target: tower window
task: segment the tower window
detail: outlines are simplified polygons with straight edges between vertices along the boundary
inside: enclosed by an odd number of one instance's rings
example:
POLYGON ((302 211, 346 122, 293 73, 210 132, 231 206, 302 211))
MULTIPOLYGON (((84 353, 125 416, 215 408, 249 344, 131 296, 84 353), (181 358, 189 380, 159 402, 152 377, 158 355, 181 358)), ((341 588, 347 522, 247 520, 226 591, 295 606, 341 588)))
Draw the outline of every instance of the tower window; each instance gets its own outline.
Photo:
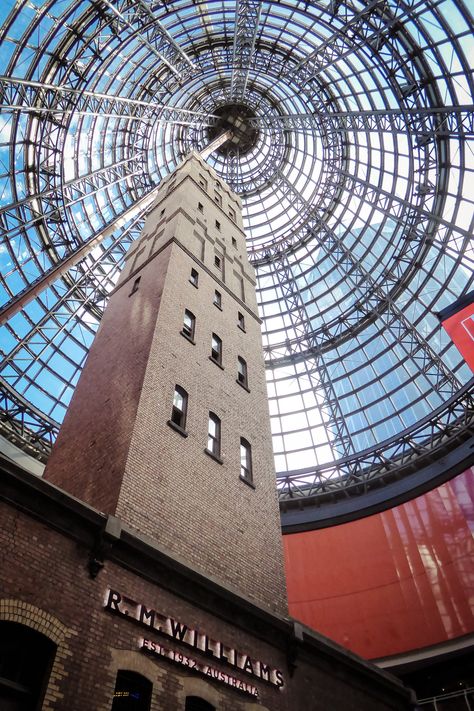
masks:
POLYGON ((188 401, 188 393, 181 387, 176 384, 173 398, 173 402, 171 416, 170 420, 167 422, 175 429, 179 429, 183 434, 185 431, 188 401))
POLYGON ((214 199, 217 205, 222 206, 222 196, 217 193, 214 194, 214 199))
POLYGON ((131 290, 129 294, 129 297, 138 291, 141 278, 141 276, 140 276, 135 279, 131 290))
POLYGON ((198 209, 202 214, 204 210, 203 205, 201 202, 198 202, 198 209))
POLYGON ((236 213, 234 209, 230 207, 229 206, 228 213, 230 218, 235 222, 236 220, 236 213))
POLYGON ((221 261, 221 256, 220 258, 217 254, 216 256, 215 254, 214 261, 215 266, 219 269, 221 269, 222 262, 221 261))
POLYGON ((221 224, 217 219, 215 222, 215 226, 218 231, 222 230, 221 229, 221 224))
POLYGON ((217 306, 220 310, 222 307, 222 297, 221 293, 217 290, 216 291, 215 289, 213 302, 215 306, 217 306))
POLYGON ((241 330, 245 332, 245 320, 244 315, 240 312, 238 312, 238 326, 241 330))
POLYGON ((240 442, 240 477, 248 483, 252 483, 253 481, 252 467, 251 446, 247 440, 241 437, 240 442))
POLYGON ((217 335, 213 333, 212 335, 211 348, 211 354, 210 358, 218 365, 222 366, 222 341, 217 335))
POLYGON ((189 280, 193 286, 198 287, 199 275, 199 273, 193 267, 191 270, 190 278, 189 280))
POLYGON ((195 322, 196 320, 194 314, 190 311, 186 309, 184 313, 183 325, 181 333, 187 338, 193 342, 194 342, 195 326, 195 322))
POLYGON ((241 357, 239 355, 238 359, 237 382, 245 388, 248 389, 248 384, 247 365, 246 361, 241 357))
POLYGON ((205 178, 202 174, 199 174, 199 184, 202 189, 207 190, 208 184, 207 185, 207 181, 205 178))
POLYGON ((162 217, 165 213, 165 208, 163 208, 160 213, 160 217, 162 217))
POLYGON ((232 237, 232 244, 235 249, 237 246, 237 241, 235 237, 232 237))
POLYGON ((208 430, 207 453, 211 454, 214 458, 220 459, 221 443, 221 421, 215 413, 209 412, 208 430))

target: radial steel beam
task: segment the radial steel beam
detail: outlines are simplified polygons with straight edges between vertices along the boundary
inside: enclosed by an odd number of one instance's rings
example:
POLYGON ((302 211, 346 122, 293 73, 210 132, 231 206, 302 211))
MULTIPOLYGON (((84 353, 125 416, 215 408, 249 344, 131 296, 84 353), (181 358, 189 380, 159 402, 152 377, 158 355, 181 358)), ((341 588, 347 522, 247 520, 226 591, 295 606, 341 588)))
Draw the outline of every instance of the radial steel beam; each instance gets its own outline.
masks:
POLYGON ((353 14, 348 4, 344 4, 345 17, 342 26, 312 52, 299 62, 291 73, 296 75, 301 82, 306 83, 336 62, 355 51, 359 45, 376 36, 387 28, 386 22, 381 19, 383 11, 386 5, 386 0, 373 0, 360 11, 353 14), (372 19, 372 25, 368 24, 368 19, 372 19))
POLYGON ((326 498, 333 502, 339 498, 345 498, 363 493, 374 486, 381 486, 413 473, 414 467, 419 469, 423 461, 432 468, 433 462, 441 461, 447 453, 461 444, 472 440, 472 430, 474 415, 474 377, 451 398, 435 411, 394 437, 379 443, 374 447, 331 463, 312 468, 287 473, 277 474, 277 485, 283 509, 290 502, 305 504, 311 499, 320 505, 326 498))
MULTIPOLYGON (((345 418, 341 410, 338 397, 334 387, 323 356, 320 352, 315 352, 314 359, 317 365, 317 373, 310 369, 307 359, 305 363, 308 378, 314 393, 318 393, 320 400, 319 405, 324 417, 326 429, 329 433, 329 444, 338 457, 346 457, 352 452, 350 435, 345 418)), ((278 266, 280 287, 288 307, 288 317, 297 336, 296 348, 301 347, 307 352, 305 345, 311 338, 311 319, 287 256, 283 254, 278 266)))
POLYGON ((116 113, 125 118, 149 117, 161 111, 165 112, 165 117, 171 121, 186 120, 192 122, 203 118, 207 120, 215 117, 206 113, 177 108, 163 104, 116 96, 85 90, 76 89, 66 86, 43 83, 36 81, 4 76, 0 76, 0 92, 1 104, 20 109, 49 109, 70 111, 72 102, 76 112, 116 113), (71 97, 76 99, 73 103, 71 97))
MULTIPOLYGON (((126 159, 112 163, 102 168, 72 178, 62 183, 62 187, 72 192, 76 190, 84 195, 88 194, 84 186, 92 183, 90 182, 102 176, 109 177, 111 173, 119 168, 127 167, 141 157, 137 154, 126 159)), ((31 202, 40 200, 51 196, 56 193, 56 189, 50 189, 26 197, 6 205, 0 206, 0 215, 14 210, 31 202)), ((128 176, 134 173, 128 172, 124 175, 128 176)), ((10 232, 6 236, 11 236, 10 232)))
MULTIPOLYGON (((42 291, 67 273, 71 267, 76 264, 105 239, 112 235, 114 231, 134 218, 139 214, 144 214, 156 197, 160 186, 158 185, 118 216, 86 242, 68 254, 57 264, 51 268, 40 277, 12 299, 0 311, 0 325, 4 324, 34 298, 38 296, 42 291)), ((207 157, 223 143, 233 135, 230 131, 221 135, 205 148, 203 158, 207 157)), ((86 177, 88 181, 102 177, 102 171, 99 171, 100 175, 92 174, 86 177)), ((68 207, 83 198, 75 197, 65 206, 68 207)), ((77 183, 73 183, 75 190, 79 189, 77 183)), ((95 189, 96 192, 107 185, 95 189)), ((40 218, 35 218, 36 223, 40 218)))
MULTIPOLYGON (((350 192, 354 190, 354 195, 359 196, 363 196, 369 203, 374 205, 381 204, 382 200, 386 202, 403 208, 407 210, 413 209, 413 202, 397 195, 365 179, 344 170, 340 172, 345 181, 345 189, 350 192)), ((457 233, 460 239, 465 240, 472 241, 472 232, 468 229, 455 224, 444 218, 435 211, 425 209, 419 205, 417 212, 420 218, 431 221, 439 228, 443 228, 448 231, 457 233)), ((418 194, 427 196, 431 194, 436 195, 436 188, 428 183, 424 184, 421 182, 418 187, 418 194)), ((440 241, 436 234, 435 233, 428 235, 432 244, 438 244, 449 249, 449 246, 440 241)), ((462 250, 456 250, 456 254, 464 252, 462 250)))
POLYGON ((155 199, 158 189, 155 188, 116 218, 81 246, 70 253, 59 263, 50 269, 10 301, 5 307, 0 310, 0 326, 23 308, 28 303, 46 288, 68 272, 70 268, 76 264, 105 239, 113 234, 113 232, 140 213, 145 211, 155 199))
POLYGON ((39 194, 44 202, 44 207, 34 195, 19 205, 7 206, 0 214, 6 215, 9 219, 10 225, 13 220, 17 223, 15 227, 0 227, 0 233, 5 240, 13 238, 24 230, 47 220, 52 223, 59 224, 63 219, 65 211, 86 198, 92 197, 108 187, 141 174, 138 170, 133 171, 128 170, 130 164, 122 163, 115 170, 106 168, 78 179, 66 190, 49 189, 39 194), (33 215, 31 219, 24 219, 14 212, 17 207, 24 207, 25 203, 31 204, 33 215))
POLYGON ((100 0, 101 4, 105 6, 121 25, 135 34, 138 40, 146 46, 148 50, 158 57, 180 80, 182 76, 182 71, 178 60, 183 60, 194 70, 194 66, 189 58, 153 14, 144 2, 128 0, 114 4, 108 0, 100 0))
POLYGON ((236 0, 235 26, 233 47, 232 68, 230 96, 233 101, 237 101, 242 100, 245 95, 248 81, 249 72, 252 64, 255 48, 256 38, 258 33, 262 4, 261 0, 236 0))
MULTIPOLYGON (((425 338, 416 330, 403 311, 396 303, 392 290, 385 289, 366 268, 360 259, 346 246, 344 242, 314 211, 312 207, 296 188, 283 174, 279 174, 280 182, 285 185, 285 196, 291 195, 292 204, 298 209, 304 210, 311 215, 309 230, 313 232, 320 247, 334 263, 336 267, 342 270, 355 296, 355 308, 367 319, 375 317, 380 320, 388 331, 395 334, 397 341, 409 358, 413 359, 419 365, 420 371, 430 376, 430 381, 435 390, 450 397, 461 386, 456 377, 443 362, 425 338)), ((312 334, 305 334, 308 353, 319 353, 319 344, 313 342, 312 334)), ((273 264, 279 271, 286 256, 282 256, 279 264, 276 259, 273 264)), ((398 279, 391 273, 392 282, 399 288, 398 279)), ((406 268, 402 263, 401 268, 406 268)))
POLYGON ((249 119, 249 124, 259 128, 268 128, 284 130, 311 131, 327 124, 332 124, 337 130, 360 131, 387 131, 407 134, 408 130, 418 135, 421 140, 426 140, 435 135, 444 137, 460 135, 469 136, 474 136, 474 105, 458 106, 427 107, 416 109, 397 109, 337 112, 317 112, 310 114, 276 115, 267 115, 249 119))

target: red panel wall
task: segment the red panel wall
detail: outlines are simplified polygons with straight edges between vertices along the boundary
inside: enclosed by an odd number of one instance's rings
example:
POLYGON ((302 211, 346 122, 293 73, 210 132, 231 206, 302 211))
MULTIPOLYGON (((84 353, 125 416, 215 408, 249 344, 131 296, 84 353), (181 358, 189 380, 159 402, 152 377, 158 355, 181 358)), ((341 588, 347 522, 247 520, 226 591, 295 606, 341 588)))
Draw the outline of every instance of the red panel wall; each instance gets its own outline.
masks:
POLYGON ((474 466, 451 481, 428 493, 390 510, 356 521, 329 528, 284 536, 284 543, 290 613, 296 618, 366 658, 380 658, 439 643, 474 631, 474 466))
POLYGON ((473 302, 442 322, 443 326, 474 373, 474 304, 473 302))

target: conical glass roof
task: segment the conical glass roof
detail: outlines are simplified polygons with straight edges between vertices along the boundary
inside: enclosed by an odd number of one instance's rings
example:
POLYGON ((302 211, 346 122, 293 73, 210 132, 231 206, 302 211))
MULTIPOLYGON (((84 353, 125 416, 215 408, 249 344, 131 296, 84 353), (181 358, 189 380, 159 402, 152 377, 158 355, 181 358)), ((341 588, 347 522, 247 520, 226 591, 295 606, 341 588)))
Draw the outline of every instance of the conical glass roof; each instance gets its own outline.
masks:
POLYGON ((141 231, 149 192, 193 149, 201 149, 224 127, 231 125, 240 137, 212 154, 207 161, 241 195, 249 255, 256 269, 279 492, 285 504, 359 494, 396 480, 452 452, 469 437, 473 411, 472 374, 441 327, 436 314, 474 288, 474 168, 473 5, 466 0, 344 0, 266 2, 233 0, 151 2, 146 0, 3 0, 0 9, 0 188, 3 435, 33 455, 44 459, 67 407, 128 247, 141 231))

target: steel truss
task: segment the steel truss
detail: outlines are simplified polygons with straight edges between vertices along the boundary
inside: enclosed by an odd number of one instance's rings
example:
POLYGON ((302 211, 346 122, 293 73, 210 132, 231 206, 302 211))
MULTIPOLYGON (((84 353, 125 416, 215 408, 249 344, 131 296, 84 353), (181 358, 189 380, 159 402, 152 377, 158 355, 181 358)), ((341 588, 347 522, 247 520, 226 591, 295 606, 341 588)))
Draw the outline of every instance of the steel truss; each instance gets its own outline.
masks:
POLYGON ((237 0, 236 5, 235 28, 233 50, 231 83, 230 94, 231 100, 236 102, 241 101, 245 97, 250 68, 254 57, 256 39, 258 32, 262 4, 261 0, 237 0))
POLYGON ((98 7, 105 7, 115 21, 114 25, 120 30, 124 29, 130 31, 159 59, 181 80, 189 69, 194 70, 193 62, 174 40, 153 13, 145 0, 116 0, 112 3, 108 0, 96 0, 98 7))
MULTIPOLYGON (((355 298, 353 310, 361 313, 364 327, 370 320, 378 320, 392 335, 405 352, 408 357, 418 364, 419 371, 427 375, 434 389, 446 398, 451 397, 460 387, 458 380, 421 334, 415 329, 396 302, 395 297, 404 287, 404 279, 413 263, 406 260, 410 242, 406 239, 402 240, 402 253, 392 262, 397 266, 383 275, 383 279, 377 281, 361 262, 327 224, 312 212, 312 208, 291 184, 280 174, 280 180, 286 184, 286 190, 291 193, 292 201, 306 213, 311 215, 309 227, 315 242, 333 261, 335 265, 345 273, 348 282, 351 286, 355 298)), ((292 357, 295 350, 307 352, 307 355, 321 355, 321 337, 327 339, 328 329, 326 325, 318 332, 312 332, 307 316, 298 305, 297 313, 291 315, 296 321, 297 338, 284 344, 286 355, 292 357)), ((288 284, 295 279, 289 271, 286 255, 280 253, 279 261, 273 260, 272 264, 281 276, 286 289, 293 288, 288 284)), ((413 258, 418 259, 422 250, 425 233, 413 231, 413 223, 408 223, 407 232, 410 236, 419 235, 421 249, 416 252, 413 258)), ((352 322, 349 327, 352 336, 357 328, 357 324, 352 322)), ((266 353, 273 368, 278 361, 272 362, 272 352, 266 353)), ((413 215, 416 220, 417 214, 414 208, 413 215)))
MULTIPOLYGON (((328 439, 334 452, 340 457, 349 456, 352 452, 351 440, 347 425, 340 408, 337 394, 335 390, 326 364, 321 352, 314 351, 314 367, 312 367, 309 357, 305 359, 306 373, 313 391, 319 395, 322 416, 327 424, 328 439)), ((282 278, 281 287, 284 296, 288 304, 288 312, 292 326, 298 336, 297 348, 302 349, 306 343, 311 342, 312 338, 309 315, 300 291, 297 286, 287 255, 283 255, 278 265, 279 274, 282 278)))
MULTIPOLYGON (((94 334, 111 288, 118 277, 127 248, 141 233, 144 222, 142 216, 137 216, 128 226, 111 237, 110 244, 94 259, 86 258, 69 269, 71 285, 67 286, 57 282, 58 298, 51 307, 47 308, 47 301, 43 306, 43 316, 36 322, 31 324, 31 328, 24 341, 20 344, 2 360, 1 369, 9 364, 11 373, 15 373, 15 359, 21 350, 23 361, 28 360, 26 372, 42 359, 44 353, 50 347, 52 330, 56 337, 72 322, 81 323, 83 313, 88 312, 92 317, 93 326, 85 328, 94 334)), ((32 406, 12 388, 6 380, 2 378, 0 384, 4 414, 2 418, 1 433, 26 452, 46 461, 60 425, 53 419, 48 417, 32 406)), ((82 345, 85 360, 88 348, 86 344, 92 339, 90 335, 82 345)))
POLYGON ((462 442, 472 438, 474 419, 474 379, 473 379, 440 408, 414 426, 406 430, 390 440, 381 442, 378 446, 332 463, 311 469, 277 475, 277 485, 281 507, 285 511, 293 502, 307 505, 328 501, 332 502, 352 496, 360 496, 374 488, 382 486, 408 475, 421 466, 437 461, 462 442))
POLYGON ((158 121, 188 125, 201 124, 212 125, 213 116, 202 112, 173 107, 163 104, 125 97, 108 95, 103 93, 76 89, 66 86, 60 86, 12 77, 0 76, 0 97, 2 104, 2 111, 36 113, 40 118, 45 114, 54 117, 50 119, 62 126, 61 119, 73 114, 116 118, 129 121, 143 121, 149 123, 158 121))
MULTIPOLYGON (((140 0, 94 0, 79 8, 65 6, 64 15, 47 14, 54 0, 47 1, 31 22, 31 32, 17 41, 17 60, 30 50, 37 55, 27 70, 0 77, 0 100, 11 127, 11 196, 0 209, 0 236, 21 278, 7 284, 12 310, 2 309, 5 318, 23 308, 21 331, 9 320, 8 334, 17 340, 4 359, 5 382, 3 432, 30 453, 45 459, 58 424, 28 402, 28 386, 22 395, 11 389, 23 378, 32 382, 37 368, 48 369, 51 348, 60 353, 65 333, 81 331, 77 345, 85 354, 129 242, 136 237, 156 184, 189 148, 203 148, 216 106, 229 101, 243 102, 254 110, 262 144, 261 160, 249 160, 231 147, 214 167, 247 200, 269 192, 298 212, 284 234, 272 230, 248 244, 257 273, 270 269, 285 301, 283 317, 288 338, 265 348, 269 369, 291 363, 301 365, 315 393, 337 463, 280 476, 280 497, 284 501, 353 495, 413 470, 417 463, 455 446, 472 426, 472 390, 464 389, 432 345, 406 317, 400 303, 417 300, 416 271, 430 259, 451 255, 456 265, 473 236, 464 217, 457 225, 445 214, 451 157, 468 150, 474 133, 474 105, 451 96, 444 106, 432 68, 437 43, 430 44, 430 64, 405 24, 408 20, 420 32, 424 2, 375 0, 358 11, 350 2, 331 0, 328 8, 282 3, 281 15, 257 0, 236 0, 235 13, 210 2, 199 7, 199 22, 166 6, 140 0), (371 449, 353 455, 352 438, 330 375, 329 352, 362 332, 370 323, 389 333, 407 358, 447 402, 430 418, 371 449), (348 196, 395 223, 390 261, 377 276, 347 246, 350 229, 336 211, 348 196), (316 327, 297 280, 305 268, 298 264, 303 253, 315 262, 330 261, 354 297, 350 308, 316 327), (405 149, 409 188, 390 187, 361 170, 357 148, 394 135, 394 164, 405 149), (338 95, 338 74, 358 74, 375 68, 380 100, 358 100, 356 91, 338 95), (324 164, 309 193, 295 187, 310 166, 296 167, 303 151, 312 151, 306 136, 319 140, 324 164), (49 17, 45 53, 33 42, 43 17, 49 17), (73 172, 64 172, 65 148, 75 132, 73 172), (300 43, 301 23, 291 30, 292 18, 307 12, 308 38, 300 43), (113 79, 117 57, 129 64, 120 89, 113 79), (19 157, 24 157, 24 191, 13 175, 19 157), (91 160, 98 134, 104 148, 100 163, 91 160), (311 36, 316 17, 324 18, 324 32, 311 36), (76 211, 80 212, 87 227, 83 234, 76 211), (83 166, 77 157, 81 151, 89 156, 83 166), (40 275, 28 278, 28 264, 40 275), (150 167, 157 154, 158 172, 150 167), (24 308, 31 297, 36 299, 31 308, 24 308), (15 242, 28 245, 21 253, 15 242)), ((69 377, 59 374, 63 390, 56 400, 62 402, 70 391, 69 377)), ((427 1, 433 13, 439 15, 438 3, 427 1)), ((74 378, 82 366, 74 363, 74 378)))
POLYGON ((383 14, 388 5, 387 0, 374 0, 359 12, 354 12, 352 5, 345 3, 340 5, 337 19, 342 19, 343 23, 328 39, 320 44, 317 49, 299 62, 296 67, 296 73, 303 84, 315 78, 334 64, 367 44, 378 48, 382 41, 381 37, 390 28, 390 24, 383 14))
POLYGON ((474 136, 474 105, 467 106, 453 106, 423 107, 407 110, 385 110, 342 112, 321 112, 310 114, 280 115, 268 115, 254 118, 249 120, 249 124, 258 128, 265 129, 269 128, 290 131, 312 131, 322 125, 331 124, 337 131, 386 131, 406 134, 407 130, 415 135, 419 144, 437 137, 444 137, 457 136, 461 134, 468 136, 474 136))

